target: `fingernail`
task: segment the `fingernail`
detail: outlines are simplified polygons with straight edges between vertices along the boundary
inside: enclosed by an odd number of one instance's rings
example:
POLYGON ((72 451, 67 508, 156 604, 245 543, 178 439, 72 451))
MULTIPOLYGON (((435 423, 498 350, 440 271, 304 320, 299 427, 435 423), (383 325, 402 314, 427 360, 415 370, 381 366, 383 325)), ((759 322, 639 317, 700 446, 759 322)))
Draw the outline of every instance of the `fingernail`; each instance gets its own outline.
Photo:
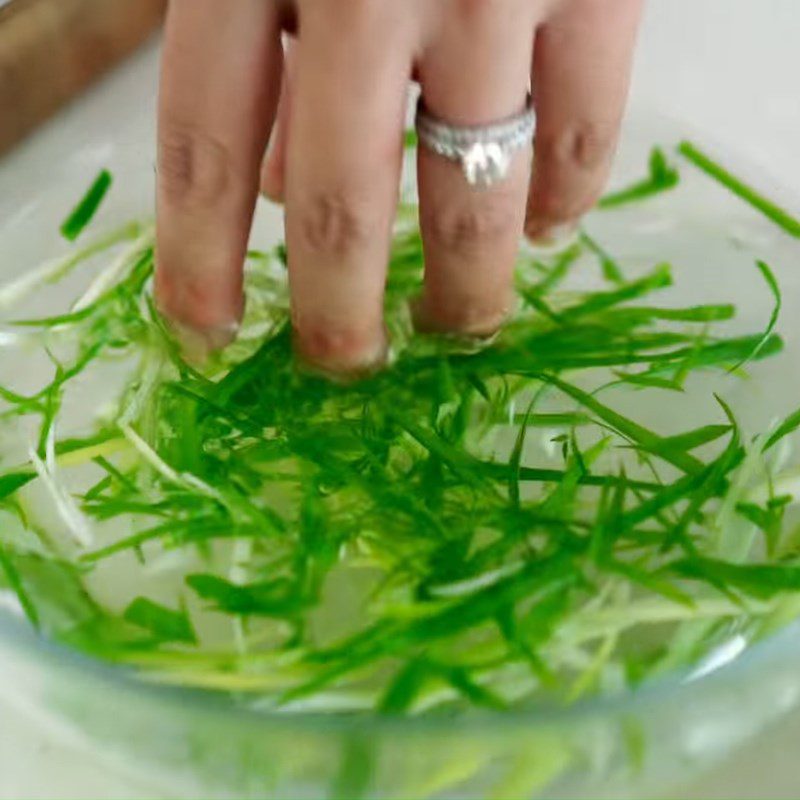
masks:
POLYGON ((538 249, 553 251, 562 250, 574 243, 577 238, 579 230, 579 224, 576 220, 552 225, 543 225, 535 223, 529 224, 526 228, 526 235, 531 245, 538 249))
POLYGON ((179 322, 169 321, 169 327, 175 340, 180 347, 182 355, 187 362, 197 366, 201 366, 207 363, 212 354, 222 350, 234 341, 239 331, 239 324, 234 322, 201 330, 193 328, 179 322))

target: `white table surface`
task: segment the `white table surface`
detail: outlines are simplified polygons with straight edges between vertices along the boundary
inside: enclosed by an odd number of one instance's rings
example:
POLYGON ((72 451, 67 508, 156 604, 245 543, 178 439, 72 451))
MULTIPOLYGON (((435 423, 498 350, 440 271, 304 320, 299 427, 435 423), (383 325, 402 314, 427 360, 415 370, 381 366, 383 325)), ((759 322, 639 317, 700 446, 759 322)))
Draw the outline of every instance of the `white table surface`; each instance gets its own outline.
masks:
MULTIPOLYGON (((796 0, 650 0, 639 55, 633 93, 635 102, 667 111, 736 149, 771 175, 766 184, 777 182, 790 188, 800 185, 800 2, 796 0)), ((10 708, 0 707, 0 800, 123 798, 155 798, 159 796, 143 779, 112 773, 76 750, 56 743, 29 718, 10 708)), ((795 798, 800 795, 800 766, 796 754, 800 744, 800 712, 683 792, 684 798, 795 798)), ((114 103, 134 103, 148 114, 155 95, 157 50, 155 45, 139 55, 69 109, 31 141, 0 163, 0 171, 21 163, 34 175, 65 140, 77 142, 88 118, 97 118, 114 103)))

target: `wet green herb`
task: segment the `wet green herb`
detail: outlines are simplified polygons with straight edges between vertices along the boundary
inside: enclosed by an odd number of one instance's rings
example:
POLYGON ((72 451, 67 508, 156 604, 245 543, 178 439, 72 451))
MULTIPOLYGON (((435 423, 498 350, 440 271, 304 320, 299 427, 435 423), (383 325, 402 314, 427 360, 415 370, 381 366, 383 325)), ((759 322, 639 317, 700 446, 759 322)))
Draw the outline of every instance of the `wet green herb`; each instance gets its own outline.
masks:
POLYGON ((645 178, 624 189, 605 195, 598 204, 600 209, 610 209, 644 200, 658 194, 674 189, 679 183, 680 178, 678 170, 669 162, 665 153, 661 148, 655 147, 651 152, 649 164, 649 175, 645 178))
MULTIPOLYGON (((398 356, 391 369, 345 388, 301 371, 292 357, 283 247, 248 254, 248 311, 240 342, 201 371, 184 363, 149 299, 154 247, 148 226, 129 226, 0 291, 9 305, 108 250, 109 264, 63 314, 8 323, 1 331, 0 347, 35 348, 52 362, 51 378, 33 393, 0 386, 0 419, 19 446, 0 471, 0 579, 40 630, 98 657, 138 666, 150 679, 250 695, 288 707, 404 714, 471 706, 493 709, 555 697, 567 703, 690 662, 670 647, 697 618, 716 623, 704 647, 710 651, 730 630, 755 639, 800 582, 800 561, 782 544, 794 501, 781 474, 772 475, 777 445, 800 428, 798 411, 765 437, 747 437, 727 404, 685 430, 656 430, 623 410, 632 391, 669 402, 686 392, 687 378, 736 370, 780 352, 780 286, 766 263, 758 265, 776 303, 764 331, 730 336, 721 326, 736 315, 730 304, 666 308, 652 299, 674 281, 669 264, 634 274, 591 237, 552 257, 521 256, 516 279, 521 311, 491 346, 477 347, 413 335, 406 304, 422 285, 422 244, 409 205, 400 210, 385 304, 398 356), (589 292, 564 289, 574 275, 599 275, 606 284, 589 292), (97 419, 71 422, 68 409, 92 396, 97 419), (114 388, 103 371, 122 362, 129 366, 123 387, 114 388)), ((618 206, 673 187, 679 176, 656 149, 647 179, 604 203, 618 206)))
POLYGON ((790 235, 800 239, 800 221, 784 209, 747 184, 690 142, 685 141, 680 144, 679 149, 680 154, 713 179, 757 210, 772 221, 790 235))
POLYGON ((112 184, 112 175, 106 170, 102 170, 97 177, 85 195, 61 226, 61 233, 68 241, 75 241, 89 224, 95 215, 112 184))

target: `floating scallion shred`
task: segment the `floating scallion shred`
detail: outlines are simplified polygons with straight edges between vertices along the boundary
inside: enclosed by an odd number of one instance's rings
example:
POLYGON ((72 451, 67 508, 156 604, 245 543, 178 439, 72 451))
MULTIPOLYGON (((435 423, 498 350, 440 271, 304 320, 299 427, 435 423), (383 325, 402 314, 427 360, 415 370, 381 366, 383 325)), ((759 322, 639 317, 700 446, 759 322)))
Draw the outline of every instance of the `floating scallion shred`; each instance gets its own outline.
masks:
MULTIPOLYGON (((708 622, 707 653, 731 632, 753 639, 800 584, 800 551, 788 520, 797 498, 775 488, 793 484, 774 469, 782 443, 800 429, 800 411, 760 437, 745 436, 734 411, 721 401, 682 430, 656 430, 628 414, 627 394, 655 403, 685 393, 688 378, 710 370, 725 373, 780 353, 780 288, 770 268, 758 262, 776 304, 764 330, 730 336, 720 326, 736 314, 728 302, 675 309, 654 301, 674 280, 668 263, 635 276, 590 235, 553 257, 521 256, 516 281, 521 311, 489 347, 413 335, 406 304, 422 287, 422 247, 413 204, 401 209, 388 278, 386 312, 398 356, 390 369, 349 386, 336 385, 299 369, 292 355, 283 246, 247 256, 248 310, 240 341, 202 371, 185 363, 151 302, 152 232, 139 224, 101 243, 109 264, 72 305, 53 317, 9 320, 7 331, 26 331, 35 339, 5 345, 13 358, 25 359, 33 341, 51 365, 51 379, 32 392, 0 387, 0 423, 32 439, 0 461, 0 583, 17 596, 20 608, 43 633, 104 660, 136 666, 144 679, 222 691, 289 709, 336 694, 330 710, 412 714, 477 707, 495 710, 539 702, 564 702, 638 683, 676 666, 672 645, 687 623, 708 622), (567 290, 567 279, 599 270, 607 285, 592 291, 567 290), (79 424, 69 422, 76 395, 93 400, 79 424), (123 385, 105 379, 107 367, 128 365, 123 385)), ((647 179, 605 199, 605 207, 629 204, 678 185, 678 171, 655 149, 647 179)), ((42 283, 55 281, 98 256, 97 242, 39 273, 42 283)), ((88 200, 75 215, 81 226, 92 216, 88 200)), ((36 293, 34 280, 8 294, 36 293)))
POLYGON ((684 141, 679 146, 679 151, 681 155, 711 178, 768 218, 792 237, 800 238, 800 220, 796 217, 735 175, 690 141, 684 141))
POLYGON ((112 177, 109 171, 104 169, 98 175, 88 190, 86 194, 63 223, 61 227, 61 233, 68 241, 75 241, 90 223, 97 212, 112 184, 112 177))
POLYGON ((607 194, 597 203, 600 209, 611 209, 637 202, 671 190, 678 186, 680 178, 678 170, 670 163, 663 149, 656 147, 651 151, 649 166, 649 176, 625 188, 607 194))

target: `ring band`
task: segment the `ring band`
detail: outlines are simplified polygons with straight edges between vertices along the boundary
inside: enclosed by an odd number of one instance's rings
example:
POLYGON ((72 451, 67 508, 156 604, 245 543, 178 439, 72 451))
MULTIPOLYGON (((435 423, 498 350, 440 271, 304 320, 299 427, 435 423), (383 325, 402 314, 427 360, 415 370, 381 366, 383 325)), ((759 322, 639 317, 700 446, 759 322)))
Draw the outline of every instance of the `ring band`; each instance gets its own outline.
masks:
POLYGON ((521 113, 498 122, 483 126, 453 126, 433 116, 426 109, 421 98, 417 107, 416 128, 419 141, 433 152, 450 160, 460 163, 468 184, 475 188, 488 188, 508 178, 513 154, 527 146, 531 146, 535 130, 536 119, 531 96, 528 95, 525 110, 521 113))

